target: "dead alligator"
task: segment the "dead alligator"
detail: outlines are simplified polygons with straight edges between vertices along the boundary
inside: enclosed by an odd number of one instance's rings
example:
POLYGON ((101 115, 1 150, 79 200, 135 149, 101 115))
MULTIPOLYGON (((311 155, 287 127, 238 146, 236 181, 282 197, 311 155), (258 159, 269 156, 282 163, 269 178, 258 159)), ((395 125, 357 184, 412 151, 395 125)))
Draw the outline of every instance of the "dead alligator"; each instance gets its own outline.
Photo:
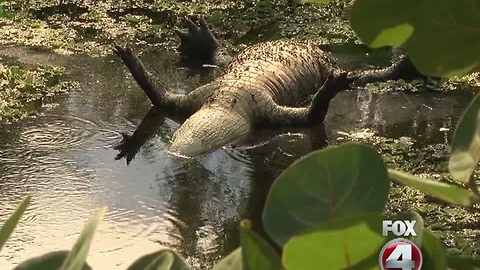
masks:
POLYGON ((154 105, 168 111, 185 114, 189 117, 174 134, 169 150, 173 154, 185 156, 193 156, 211 151, 235 142, 243 138, 254 129, 270 126, 309 126, 324 122, 330 102, 338 92, 354 86, 358 87, 370 82, 420 76, 407 57, 401 57, 389 67, 381 69, 348 71, 338 67, 330 53, 321 49, 319 45, 311 41, 279 40, 264 42, 251 46, 234 57, 229 55, 212 34, 205 21, 201 18, 198 26, 187 18, 188 33, 176 31, 181 40, 180 54, 183 59, 220 67, 221 73, 215 80, 186 94, 179 94, 168 91, 162 84, 157 84, 146 70, 141 61, 131 49, 116 46, 114 51, 122 60, 134 78, 154 105), (305 107, 299 106, 314 94, 311 103, 305 107))

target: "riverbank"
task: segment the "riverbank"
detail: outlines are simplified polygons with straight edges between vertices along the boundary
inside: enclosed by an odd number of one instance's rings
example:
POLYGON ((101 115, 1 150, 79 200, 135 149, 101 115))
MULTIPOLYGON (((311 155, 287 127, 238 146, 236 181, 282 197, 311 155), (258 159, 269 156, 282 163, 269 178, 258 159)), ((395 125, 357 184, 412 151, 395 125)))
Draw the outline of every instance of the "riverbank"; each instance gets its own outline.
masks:
MULTIPOLYGON (((226 1, 210 0, 203 3, 175 1, 127 1, 120 3, 113 1, 88 2, 84 1, 64 1, 60 4, 50 0, 25 1, 15 0, 4 3, 3 18, 0 19, 0 45, 20 45, 45 48, 60 54, 84 54, 94 57, 110 55, 113 42, 120 44, 128 44, 140 53, 168 49, 174 50, 178 43, 174 30, 182 28, 185 17, 194 14, 206 14, 209 23, 222 44, 232 52, 238 51, 252 43, 281 38, 313 39, 325 44, 334 44, 327 47, 338 55, 342 61, 354 66, 380 66, 388 63, 389 55, 387 50, 372 51, 360 44, 348 22, 348 9, 352 1, 334 1, 326 5, 299 5, 285 1, 226 1)), ((14 84, 1 88, 4 104, 0 109, 0 113, 4 119, 17 119, 24 115, 34 114, 35 110, 21 108, 27 104, 21 100, 41 100, 45 97, 65 92, 72 88, 69 82, 58 80, 57 84, 46 84, 31 91, 23 90, 14 84)), ((372 85, 369 91, 393 91, 397 90, 410 91, 433 90, 476 90, 480 84, 477 74, 453 80, 443 80, 426 86, 421 82, 391 82, 372 85)), ((46 81, 50 82, 47 74, 41 75, 42 69, 18 69, 7 62, 2 64, 6 70, 12 69, 37 80, 34 84, 41 86, 46 81)), ((57 78, 66 72, 62 66, 51 66, 46 68, 54 71, 57 78)), ((5 70, 4 79, 9 76, 5 70)))
MULTIPOLYGON (((327 47, 338 55, 342 61, 354 66, 380 66, 388 63, 389 55, 387 50, 372 51, 360 44, 348 22, 348 9, 352 1, 334 1, 326 5, 298 5, 285 1, 226 1, 210 0, 203 3, 175 1, 128 1, 120 3, 113 1, 88 2, 84 1, 64 1, 60 4, 50 0, 25 1, 14 0, 4 3, 3 18, 0 19, 0 45, 20 45, 44 48, 60 54, 84 54, 94 57, 109 55, 113 43, 128 44, 140 53, 168 49, 174 50, 178 43, 174 30, 182 28, 185 17, 194 14, 206 14, 209 23, 222 44, 231 52, 239 51, 252 43, 281 38, 314 39, 325 44, 334 44, 327 47)), ((72 89, 72 83, 61 79, 52 84, 48 72, 42 75, 42 66, 33 69, 17 68, 8 62, 1 63, 3 67, 3 78, 8 80, 8 69, 33 79, 35 87, 26 86, 24 90, 15 83, 1 87, 3 102, 0 111, 3 119, 18 119, 25 115, 35 113, 24 100, 42 100, 46 97, 72 89)), ((384 91, 459 90, 476 91, 480 84, 477 74, 461 78, 436 82, 425 86, 423 82, 391 82, 371 85, 369 91, 384 91)), ((53 71, 56 78, 61 78, 66 71, 62 66, 51 66, 46 68, 53 71)))

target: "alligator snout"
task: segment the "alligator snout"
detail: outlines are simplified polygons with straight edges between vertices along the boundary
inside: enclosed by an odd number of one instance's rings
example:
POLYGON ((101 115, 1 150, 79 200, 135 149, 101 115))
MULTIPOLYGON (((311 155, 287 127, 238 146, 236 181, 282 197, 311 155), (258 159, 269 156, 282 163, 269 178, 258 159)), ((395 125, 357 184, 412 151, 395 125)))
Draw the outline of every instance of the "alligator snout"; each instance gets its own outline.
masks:
POLYGON ((209 107, 202 108, 185 121, 175 133, 172 139, 172 143, 169 148, 169 152, 172 154, 185 157, 190 157, 214 151, 226 145, 234 143, 243 138, 250 132, 251 128, 250 122, 238 113, 228 108, 222 107, 209 107))

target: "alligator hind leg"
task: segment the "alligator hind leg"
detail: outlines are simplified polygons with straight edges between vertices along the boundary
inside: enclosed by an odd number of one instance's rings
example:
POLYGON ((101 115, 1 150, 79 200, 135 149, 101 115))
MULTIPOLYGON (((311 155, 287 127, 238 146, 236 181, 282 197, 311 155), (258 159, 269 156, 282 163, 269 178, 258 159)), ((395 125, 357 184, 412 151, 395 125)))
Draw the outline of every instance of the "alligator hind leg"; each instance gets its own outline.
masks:
POLYGON ((380 82, 390 80, 396 80, 401 79, 408 80, 421 79, 425 79, 429 77, 420 73, 413 64, 408 56, 404 50, 400 48, 392 48, 393 56, 393 63, 388 67, 379 69, 361 70, 355 70, 349 72, 348 77, 354 80, 352 86, 356 88, 360 88, 364 87, 367 83, 380 82))
POLYGON ((231 61, 231 58, 212 33, 203 17, 200 17, 198 26, 190 19, 186 18, 186 24, 188 29, 187 33, 177 30, 176 33, 180 38, 181 42, 179 49, 182 63, 188 66, 193 66, 212 65, 221 67, 227 64, 231 61))
POLYGON ((328 112, 331 100, 335 97, 337 93, 348 88, 352 80, 347 77, 347 72, 340 70, 335 70, 329 74, 323 84, 314 96, 311 104, 307 107, 293 107, 278 105, 271 100, 270 104, 266 104, 266 111, 268 112, 265 117, 268 125, 279 126, 290 126, 307 127, 322 123, 323 123, 328 112))

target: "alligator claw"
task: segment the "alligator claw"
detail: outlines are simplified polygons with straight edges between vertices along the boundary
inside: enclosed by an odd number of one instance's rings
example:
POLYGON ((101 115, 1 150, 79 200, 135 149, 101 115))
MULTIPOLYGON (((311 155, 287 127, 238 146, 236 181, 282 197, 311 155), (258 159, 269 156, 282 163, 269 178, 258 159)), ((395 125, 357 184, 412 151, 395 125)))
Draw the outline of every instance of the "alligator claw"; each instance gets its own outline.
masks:
POLYGON ((181 40, 182 43, 188 42, 188 34, 176 29, 174 31, 181 40))
POLYGON ((179 52, 182 60, 186 64, 200 64, 211 63, 215 52, 219 44, 209 28, 204 18, 200 17, 197 24, 189 18, 186 19, 187 32, 175 30, 175 33, 179 36, 180 40, 179 52))
POLYGON ((136 56, 132 49, 129 47, 128 46, 124 48, 117 45, 115 45, 113 51, 117 56, 121 58, 124 63, 128 66, 128 63, 131 63, 136 57, 136 56))
POLYGON ((119 160, 125 157, 126 159, 126 163, 128 166, 133 159, 138 151, 138 150, 135 144, 132 145, 132 141, 131 136, 126 134, 127 133, 121 133, 122 137, 122 139, 120 142, 113 146, 113 150, 117 150, 120 152, 115 156, 114 160, 119 160))
POLYGON ((189 18, 187 18, 186 21, 187 28, 188 28, 190 32, 196 33, 200 32, 200 28, 189 18))

